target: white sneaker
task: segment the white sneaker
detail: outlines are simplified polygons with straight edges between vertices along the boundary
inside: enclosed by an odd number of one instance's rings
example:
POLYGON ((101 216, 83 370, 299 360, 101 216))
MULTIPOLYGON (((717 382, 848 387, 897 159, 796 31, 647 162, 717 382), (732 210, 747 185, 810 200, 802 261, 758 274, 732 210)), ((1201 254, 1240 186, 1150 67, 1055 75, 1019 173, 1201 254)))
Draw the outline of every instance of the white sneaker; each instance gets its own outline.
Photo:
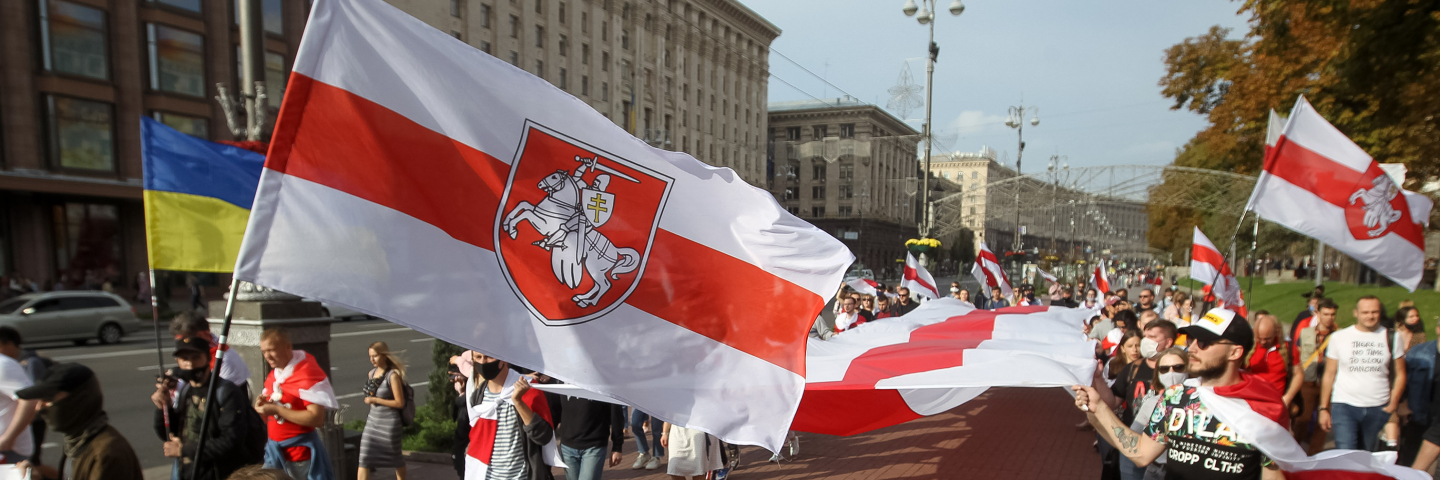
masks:
POLYGON ((637 469, 645 468, 648 461, 652 461, 653 459, 649 454, 642 452, 637 455, 636 460, 632 466, 632 469, 639 470, 637 469))
POLYGON ((643 466, 647 470, 655 470, 659 468, 660 464, 658 458, 651 456, 648 462, 643 466))

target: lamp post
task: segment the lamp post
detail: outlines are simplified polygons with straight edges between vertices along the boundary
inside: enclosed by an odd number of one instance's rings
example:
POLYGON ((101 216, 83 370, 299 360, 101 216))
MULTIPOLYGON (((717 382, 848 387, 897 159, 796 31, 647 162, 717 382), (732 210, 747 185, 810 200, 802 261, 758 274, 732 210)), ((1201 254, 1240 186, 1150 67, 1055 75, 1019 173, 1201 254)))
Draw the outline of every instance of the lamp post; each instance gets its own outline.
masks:
MULTIPOLYGON (((939 47, 934 41, 934 25, 936 6, 936 0, 921 0, 919 5, 913 0, 906 0, 901 11, 907 16, 914 16, 920 24, 928 26, 929 34, 926 89, 925 116, 923 132, 925 143, 921 202, 922 218, 918 231, 921 238, 927 238, 931 229, 930 187, 929 183, 931 163, 932 138, 932 109, 934 65, 938 57, 939 47)), ((952 16, 959 16, 966 8, 961 0, 953 0, 948 9, 952 16)), ((923 253, 920 260, 923 266, 927 262, 923 253)))
MULTIPOLYGON (((1005 124, 1012 128, 1017 129, 1018 139, 1018 148, 1016 158, 1016 177, 1022 176, 1021 164, 1025 145, 1023 138, 1024 117, 1028 114, 1032 117, 1029 123, 1033 126, 1038 126, 1038 106, 1025 107, 1023 103, 1021 105, 1009 107, 1009 114, 1005 124)), ((1013 244, 1013 251, 1018 252, 1023 251, 1023 237, 1021 224, 1020 201, 1020 192, 1022 185, 1017 184, 1015 188, 1015 223, 1012 230, 1015 236, 1013 244)), ((1014 264, 1015 272, 1019 273, 1021 258, 1016 258, 1014 264)))
POLYGON ((1058 254, 1057 240, 1058 238, 1057 232, 1058 228, 1057 220, 1058 200, 1058 191, 1059 175, 1061 171, 1068 172, 1068 156, 1060 155, 1052 155, 1048 163, 1047 170, 1052 174, 1052 227, 1050 234, 1052 241, 1051 248, 1053 252, 1058 254))

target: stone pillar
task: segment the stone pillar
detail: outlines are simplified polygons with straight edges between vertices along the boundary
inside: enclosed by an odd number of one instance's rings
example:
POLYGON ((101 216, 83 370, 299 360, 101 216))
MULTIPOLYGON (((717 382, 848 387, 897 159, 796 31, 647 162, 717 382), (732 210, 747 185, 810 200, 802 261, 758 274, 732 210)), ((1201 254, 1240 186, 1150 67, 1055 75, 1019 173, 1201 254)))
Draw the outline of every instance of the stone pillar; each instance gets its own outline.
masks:
MULTIPOLYGON (((266 377, 273 370, 264 359, 260 349, 261 334, 266 329, 283 328, 287 331, 295 350, 301 350, 314 357, 318 364, 328 375, 331 365, 329 348, 331 318, 323 316, 321 303, 302 300, 296 296, 243 282, 234 307, 228 344, 239 354, 251 371, 249 382, 252 396, 257 395, 263 390, 266 377)), ((318 429, 337 478, 352 478, 358 466, 358 443, 352 452, 347 451, 343 427, 337 420, 339 410, 329 410, 323 426, 318 429)), ((209 310, 213 316, 222 316, 226 307, 226 300, 211 301, 209 310)), ((209 318, 212 331, 218 336, 223 322, 223 318, 209 318)))

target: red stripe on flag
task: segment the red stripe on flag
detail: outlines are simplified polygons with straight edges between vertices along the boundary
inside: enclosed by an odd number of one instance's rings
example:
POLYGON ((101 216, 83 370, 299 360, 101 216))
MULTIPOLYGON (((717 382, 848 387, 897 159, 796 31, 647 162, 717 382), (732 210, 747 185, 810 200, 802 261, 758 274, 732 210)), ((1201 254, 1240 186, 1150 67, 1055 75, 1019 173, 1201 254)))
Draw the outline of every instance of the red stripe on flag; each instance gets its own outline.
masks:
MULTIPOLYGON (((495 216, 511 165, 432 130, 363 97, 297 73, 292 74, 281 115, 289 120, 276 130, 266 168, 345 192, 413 217, 444 231, 457 240, 492 251, 495 216)), ((751 264, 662 229, 657 230, 645 273, 627 303, 665 320, 796 373, 803 374, 805 332, 825 303, 817 295, 751 264), (780 298, 788 301, 740 303, 711 301, 707 298, 780 298), (774 323, 774 319, 793 319, 788 326, 774 323), (716 296, 698 296, 693 292, 711 292, 716 296)))
MULTIPOLYGON (((1287 137, 1282 136, 1266 158, 1265 171, 1345 210, 1347 222, 1354 237, 1358 240, 1370 240, 1363 223, 1364 207, 1363 200, 1352 205, 1349 197, 1359 190, 1373 188, 1373 178, 1386 175, 1377 162, 1372 161, 1366 172, 1360 173, 1292 141, 1287 137)), ((1423 228, 1412 219, 1405 196, 1398 193, 1391 203, 1401 214, 1400 219, 1390 224, 1388 233, 1394 233, 1424 251, 1423 228)))
POLYGON ((913 267, 912 267, 907 264, 904 269, 903 276, 904 280, 912 281, 933 293, 938 294, 938 289, 933 285, 926 281, 918 275, 918 271, 913 267))
POLYGON ((1192 260, 1211 265, 1213 267, 1217 266, 1222 276, 1233 274, 1224 259, 1224 257, 1217 251, 1212 249, 1206 248, 1199 244, 1195 244, 1192 250, 1192 260))
POLYGON ((791 426, 792 430, 810 433, 845 436, 854 435, 922 418, 910 408, 897 390, 858 389, 854 390, 811 390, 807 387, 791 426), (861 412, 852 415, 846 412, 861 412))

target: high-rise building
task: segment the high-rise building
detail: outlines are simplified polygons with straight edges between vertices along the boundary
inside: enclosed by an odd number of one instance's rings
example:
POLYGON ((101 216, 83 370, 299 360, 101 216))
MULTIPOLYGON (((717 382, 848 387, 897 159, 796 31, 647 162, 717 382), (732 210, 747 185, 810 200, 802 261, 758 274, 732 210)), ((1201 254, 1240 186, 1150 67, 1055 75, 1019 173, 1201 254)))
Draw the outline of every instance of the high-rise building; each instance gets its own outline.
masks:
POLYGON ((767 99, 769 46, 781 30, 735 0, 386 0, 397 7, 471 45, 542 78, 572 94, 652 146, 688 153, 707 164, 733 168, 747 183, 765 185, 765 111, 767 99))
MULTIPOLYGON (((135 274, 147 267, 141 197, 140 116, 150 116, 191 135, 214 140, 231 140, 222 110, 214 99, 217 83, 225 83, 233 94, 238 88, 239 41, 234 0, 7 0, 0 3, 0 159, 0 274, 17 273, 49 289, 61 280, 73 287, 109 280, 117 289, 134 288, 135 274)), ((308 12, 309 1, 263 0, 265 78, 270 87, 271 115, 277 110, 308 12)))

